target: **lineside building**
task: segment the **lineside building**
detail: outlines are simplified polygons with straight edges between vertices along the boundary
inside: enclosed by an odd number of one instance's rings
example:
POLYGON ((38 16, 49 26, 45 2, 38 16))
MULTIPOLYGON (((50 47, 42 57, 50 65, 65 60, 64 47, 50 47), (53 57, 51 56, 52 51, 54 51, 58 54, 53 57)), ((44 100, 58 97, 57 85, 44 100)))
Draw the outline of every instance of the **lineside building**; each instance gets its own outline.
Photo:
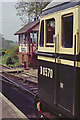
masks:
POLYGON ((39 21, 38 20, 36 21, 30 22, 16 32, 14 35, 18 35, 19 37, 18 44, 19 42, 19 53, 18 51, 19 59, 19 63, 20 65, 24 65, 25 68, 32 67, 37 67, 37 56, 36 52, 37 54, 38 44, 38 37, 39 25, 39 21))

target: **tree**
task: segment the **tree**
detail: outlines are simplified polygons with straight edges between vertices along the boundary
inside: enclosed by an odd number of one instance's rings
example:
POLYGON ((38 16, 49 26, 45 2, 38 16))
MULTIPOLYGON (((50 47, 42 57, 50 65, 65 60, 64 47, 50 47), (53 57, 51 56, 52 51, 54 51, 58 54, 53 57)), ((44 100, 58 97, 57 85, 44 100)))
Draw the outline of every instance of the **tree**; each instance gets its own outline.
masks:
MULTIPOLYGON (((44 2, 40 1, 42 2, 38 1, 40 2, 34 2, 36 1, 31 2, 28 0, 27 1, 27 2, 24 0, 19 1, 21 2, 17 2, 17 5, 16 3, 15 7, 17 11, 17 15, 21 17, 20 18, 24 24, 28 23, 28 19, 37 18, 41 15, 42 11, 42 9, 46 7, 50 2, 44 2)), ((45 0, 43 0, 43 1, 44 1, 45 0)))

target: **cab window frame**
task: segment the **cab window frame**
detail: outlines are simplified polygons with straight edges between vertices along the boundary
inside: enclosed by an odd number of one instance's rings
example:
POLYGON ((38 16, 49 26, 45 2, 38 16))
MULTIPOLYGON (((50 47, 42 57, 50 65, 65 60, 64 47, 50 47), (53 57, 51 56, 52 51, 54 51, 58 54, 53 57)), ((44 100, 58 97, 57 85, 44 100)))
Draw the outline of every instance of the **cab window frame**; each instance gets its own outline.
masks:
POLYGON ((72 17, 72 24, 73 24, 72 28, 73 30, 74 28, 74 15, 72 11, 71 13, 67 13, 62 15, 61 18, 61 44, 62 48, 67 49, 72 49, 73 48, 74 38, 74 33, 72 29, 72 40, 71 43, 72 41, 71 47, 69 43, 67 45, 63 44, 66 42, 67 44, 67 41, 63 40, 63 18, 69 19, 66 17, 72 17))
POLYGON ((44 22, 46 21, 42 20, 40 22, 40 28, 39 32, 40 30, 39 36, 40 34, 39 39, 40 37, 39 41, 39 45, 40 47, 44 47, 44 33, 45 29, 44 25, 45 23, 44 22), (41 28, 42 30, 42 21, 44 23, 43 26, 44 27, 43 30, 43 41, 41 36, 42 35, 41 28))
MULTIPOLYGON (((48 19, 45 19, 45 37, 46 35, 45 42, 45 47, 47 48, 51 47, 49 48, 54 48, 55 44, 55 39, 54 41, 55 37, 53 40, 53 42, 47 42, 48 38, 47 40, 47 21, 49 21, 54 20, 55 24, 55 29, 54 30, 56 33, 56 18, 54 17, 52 17, 48 19)), ((55 32, 53 35, 55 36, 55 32)))

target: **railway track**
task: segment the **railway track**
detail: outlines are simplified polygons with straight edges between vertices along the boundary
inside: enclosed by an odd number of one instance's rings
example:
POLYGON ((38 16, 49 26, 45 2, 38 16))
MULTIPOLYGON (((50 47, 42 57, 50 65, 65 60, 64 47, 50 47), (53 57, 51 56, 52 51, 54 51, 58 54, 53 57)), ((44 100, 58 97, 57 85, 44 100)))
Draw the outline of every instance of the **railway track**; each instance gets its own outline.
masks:
POLYGON ((36 114, 36 110, 34 104, 34 96, 32 96, 32 95, 27 93, 27 92, 22 90, 22 88, 21 88, 18 86, 17 86, 14 84, 10 82, 3 79, 2 84, 2 93, 3 93, 6 98, 7 96, 7 99, 13 103, 24 115, 26 115, 29 120, 32 120, 32 118, 37 118, 36 114))
POLYGON ((20 72, 22 73, 13 73, 12 75, 16 76, 24 80, 24 81, 28 80, 26 81, 32 81, 32 82, 37 84, 38 83, 37 79, 39 78, 33 75, 31 75, 28 73, 20 72))
POLYGON ((30 81, 26 79, 25 81, 25 79, 15 75, 4 72, 3 71, 1 75, 0 73, 0 77, 1 77, 3 81, 8 82, 10 84, 12 84, 17 87, 23 90, 23 91, 28 93, 35 97, 36 95, 37 93, 38 95, 37 84, 38 83, 31 81, 30 81))
POLYGON ((12 69, 13 68, 0 64, 1 67, 4 68, 8 69, 12 69))
MULTIPOLYGON (((25 72, 20 73, 16 73, 15 75, 14 73, 10 74, 12 73, 2 72, 2 74, 0 74, 0 77, 2 81, 15 87, 18 88, 18 89, 23 91, 25 95, 29 94, 34 97, 33 98, 37 97, 36 96, 37 93, 38 95, 38 91, 37 82, 33 81, 30 81, 30 78, 32 80, 33 79, 37 79, 37 77, 33 75, 31 75, 28 73, 23 73, 25 72), (21 76, 23 75, 26 75, 26 77, 21 76)), ((44 120, 45 120, 45 118, 49 119, 48 118, 44 113, 44 120)), ((39 118, 41 117, 39 116, 38 116, 39 118)), ((37 112, 36 115, 38 114, 37 112)))

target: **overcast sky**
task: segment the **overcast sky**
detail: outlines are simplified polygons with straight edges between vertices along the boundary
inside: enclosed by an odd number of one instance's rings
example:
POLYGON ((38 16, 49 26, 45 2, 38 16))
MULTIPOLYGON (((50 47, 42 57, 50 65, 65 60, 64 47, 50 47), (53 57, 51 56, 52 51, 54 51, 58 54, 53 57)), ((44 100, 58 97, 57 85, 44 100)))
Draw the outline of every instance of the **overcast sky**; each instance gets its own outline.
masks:
POLYGON ((2 31, 2 33, 5 39, 16 41, 17 40, 17 36, 14 35, 14 33, 22 27, 22 25, 21 27, 22 23, 20 19, 19 20, 19 16, 16 16, 16 11, 15 6, 16 2, 3 2, 1 3, 0 1, 0 15, 2 15, 2 20, 0 16, 0 28, 2 25, 2 29, 0 29, 0 35, 2 31), (2 10, 1 12, 1 8, 2 6, 2 10))

